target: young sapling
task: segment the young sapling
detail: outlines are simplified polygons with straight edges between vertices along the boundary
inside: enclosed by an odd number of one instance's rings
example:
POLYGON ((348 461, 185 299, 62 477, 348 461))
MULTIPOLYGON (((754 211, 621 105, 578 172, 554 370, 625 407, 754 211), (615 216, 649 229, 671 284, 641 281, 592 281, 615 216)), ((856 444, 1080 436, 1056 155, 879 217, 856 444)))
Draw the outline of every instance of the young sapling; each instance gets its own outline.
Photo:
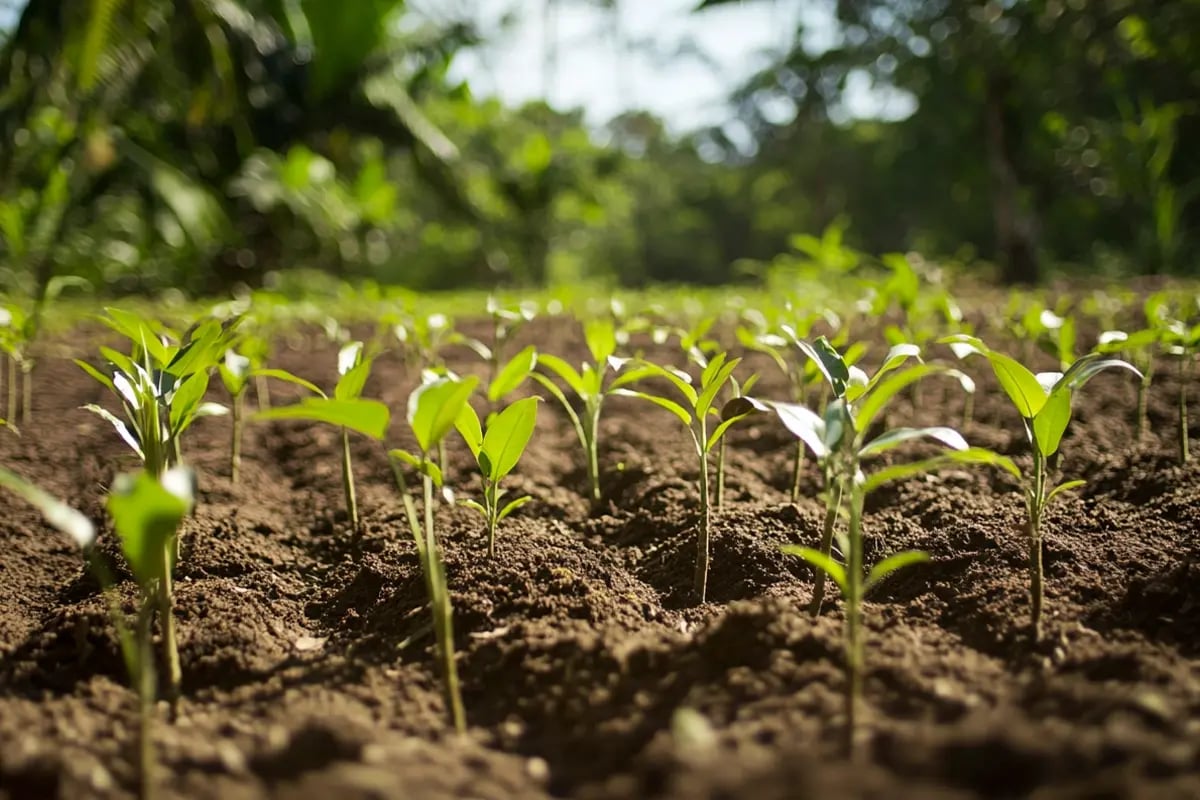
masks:
POLYGON ((732 374, 741 360, 737 358, 727 360, 725 354, 719 353, 708 362, 701 375, 698 387, 692 386, 689 375, 661 366, 643 362, 637 373, 640 377, 653 377, 665 379, 685 399, 683 404, 669 398, 644 391, 622 388, 613 390, 618 394, 647 400, 669 411, 682 422, 691 437, 699 469, 698 482, 700 513, 697 531, 697 551, 693 585, 694 593, 700 603, 705 602, 710 559, 711 535, 711 500, 708 457, 734 423, 741 419, 746 413, 732 413, 723 418, 715 406, 716 398, 723 388, 733 380, 732 374), (718 417, 717 424, 710 429, 710 416, 718 417))
MULTIPOLYGON (((823 586, 822 574, 836 582, 845 602, 846 747, 852 750, 861 700, 864 665, 863 598, 873 586, 897 569, 928 559, 926 555, 912 550, 894 554, 866 570, 861 527, 865 496, 886 482, 927 472, 952 463, 999 464, 1008 459, 980 448, 970 448, 958 432, 948 427, 896 428, 874 435, 874 424, 897 393, 925 377, 948 370, 921 363, 904 367, 906 361, 920 357, 917 347, 907 344, 894 345, 873 377, 852 366, 822 337, 813 344, 801 341, 801 348, 817 365, 834 394, 822 417, 799 405, 740 398, 726 414, 754 409, 773 411, 795 436, 805 443, 822 465, 828 480, 826 527, 820 549, 787 545, 785 551, 803 558, 815 568, 818 582, 823 586), (914 440, 927 440, 946 449, 944 454, 920 461, 901 463, 864 476, 864 461, 914 440), (848 495, 848 530, 835 530, 836 506, 848 495), (832 541, 835 537, 846 560, 844 565, 833 558, 832 541)), ((814 608, 819 610, 820 598, 814 591, 814 608)))
POLYGON ((334 396, 330 397, 313 383, 280 369, 264 369, 256 373, 298 385, 315 395, 305 397, 297 404, 272 408, 254 415, 256 420, 300 419, 336 425, 341 429, 341 470, 344 495, 348 517, 352 529, 356 534, 361 532, 349 438, 349 431, 361 433, 377 440, 384 440, 391 415, 387 406, 377 400, 363 399, 361 395, 374 361, 363 356, 362 342, 351 342, 340 349, 338 356, 338 368, 339 378, 334 388, 334 396))
POLYGON ((388 452, 394 475, 404 503, 411 531, 422 563, 433 616, 436 643, 441 662, 447 707, 456 732, 465 732, 466 722, 455 658, 453 632, 453 613, 438 536, 435 529, 434 488, 442 486, 442 472, 431 456, 460 418, 479 380, 473 376, 465 378, 441 377, 425 382, 412 393, 408 401, 407 420, 417 443, 417 453, 395 448, 388 452), (423 521, 418 515, 414 498, 408 487, 403 468, 405 464, 415 468, 422 478, 423 521))
POLYGON ((529 375, 545 388, 560 403, 570 419, 585 454, 590 497, 593 505, 599 504, 601 497, 598 451, 598 438, 601 410, 606 396, 646 375, 645 369, 622 371, 628 360, 615 357, 617 342, 616 330, 611 320, 602 318, 588 322, 585 326, 585 339, 593 361, 584 364, 577 370, 561 358, 543 353, 537 353, 537 366, 543 367, 563 381, 572 394, 584 407, 578 412, 574 404, 549 375, 534 371, 529 375), (610 368, 617 374, 607 384, 605 379, 610 368))
POLYGON ((483 486, 483 502, 467 499, 460 502, 482 514, 487 523, 487 555, 494 558, 496 531, 501 521, 533 498, 526 495, 500 505, 508 491, 499 484, 516 466, 529 442, 534 430, 540 398, 531 397, 516 401, 489 419, 485 432, 477 414, 469 403, 464 405, 455 424, 476 460, 480 470, 483 486))
POLYGON ((1078 359, 1063 372, 1034 373, 1011 357, 991 349, 978 338, 957 334, 944 340, 960 359, 976 354, 984 356, 989 362, 1002 389, 1022 418, 1033 461, 1031 474, 1023 475, 1011 461, 1000 465, 1022 482, 1027 514, 1026 530, 1029 552, 1028 561, 1031 601, 1030 628, 1034 640, 1041 639, 1043 608, 1043 555, 1042 521, 1048 505, 1062 493, 1083 485, 1085 480, 1071 480, 1056 484, 1052 475, 1052 466, 1071 418, 1073 393, 1101 371, 1112 368, 1125 369, 1141 377, 1137 369, 1124 360, 1106 357, 1100 353, 1090 353, 1078 359))
POLYGON ((244 396, 252 376, 251 367, 251 359, 231 349, 227 349, 223 361, 218 364, 218 371, 223 383, 231 398, 230 478, 232 483, 237 484, 240 476, 243 424, 244 420, 244 396))

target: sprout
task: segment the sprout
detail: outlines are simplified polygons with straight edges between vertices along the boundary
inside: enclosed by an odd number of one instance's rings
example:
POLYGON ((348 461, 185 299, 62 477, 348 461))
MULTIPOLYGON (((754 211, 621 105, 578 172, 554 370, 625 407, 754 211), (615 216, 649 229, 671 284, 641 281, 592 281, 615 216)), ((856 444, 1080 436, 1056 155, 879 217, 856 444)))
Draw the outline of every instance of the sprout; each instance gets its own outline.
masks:
POLYGON ((489 558, 494 556, 496 531, 499 522, 532 499, 528 496, 518 497, 501 506, 506 490, 500 487, 500 483, 516 466, 531 438, 536 422, 538 397, 531 397, 517 401, 489 419, 486 432, 482 428, 478 415, 469 404, 464 404, 455 424, 476 460, 480 470, 483 487, 483 503, 467 499, 460 502, 483 515, 487 522, 487 553, 489 558))
POLYGON ((691 436, 699 469, 698 483, 700 514, 697 535, 697 550, 693 589, 699 603, 705 602, 710 559, 711 519, 708 456, 730 427, 748 413, 749 409, 728 414, 709 431, 709 416, 721 416, 714 403, 722 389, 733 381, 732 374, 740 362, 738 358, 727 360, 725 354, 719 353, 709 361, 702 373, 698 387, 692 387, 690 376, 672 369, 644 362, 635 374, 639 377, 652 377, 663 378, 671 384, 685 400, 686 406, 669 398, 643 391, 617 388, 614 393, 646 400, 671 412, 685 427, 691 436))
POLYGON ((1127 362, 1098 353, 1092 353, 1079 358, 1063 372, 1034 373, 1009 356, 990 349, 979 339, 963 335, 943 339, 962 357, 977 353, 988 359, 1002 388, 1022 418, 1033 457, 1032 473, 1024 476, 1011 461, 1000 465, 1023 483, 1027 513, 1027 529, 1031 602, 1031 629, 1034 640, 1040 639, 1043 601, 1042 518, 1050 502, 1062 493, 1083 485, 1084 480, 1073 480, 1055 485, 1050 474, 1052 459, 1058 454, 1063 437, 1072 415, 1071 405, 1074 392, 1101 371, 1111 368, 1126 369, 1141 377, 1137 369, 1127 362))

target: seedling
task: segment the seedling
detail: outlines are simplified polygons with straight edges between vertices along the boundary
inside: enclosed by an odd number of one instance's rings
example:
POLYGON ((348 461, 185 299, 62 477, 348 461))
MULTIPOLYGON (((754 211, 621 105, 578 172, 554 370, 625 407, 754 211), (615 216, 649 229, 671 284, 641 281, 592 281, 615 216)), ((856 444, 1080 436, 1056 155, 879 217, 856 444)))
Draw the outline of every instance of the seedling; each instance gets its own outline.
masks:
POLYGON ((381 402, 360 397, 373 365, 372 359, 363 357, 363 346, 361 342, 351 342, 340 349, 338 356, 338 368, 339 378, 334 388, 334 396, 330 397, 314 384, 282 369, 261 369, 257 374, 282 380, 304 388, 315 395, 303 398, 298 404, 268 409, 255 415, 256 420, 300 419, 340 426, 342 480, 347 512, 352 531, 361 532, 349 438, 349 431, 359 432, 377 440, 383 440, 386 434, 390 416, 387 406, 381 402))
POLYGON ((1031 604, 1030 628, 1034 640, 1040 639, 1043 610, 1043 557, 1042 520, 1048 504, 1062 493, 1083 485, 1085 480, 1071 480, 1056 484, 1050 474, 1071 416, 1073 393, 1101 371, 1111 368, 1126 369, 1141 377, 1137 369, 1126 361, 1094 352, 1079 358, 1063 372, 1034 373, 1009 356, 990 349, 978 338, 960 335, 944 339, 961 359, 974 354, 983 355, 990 363, 1000 385, 1022 418, 1033 457, 1032 473, 1024 476, 1012 462, 1001 465, 1023 483, 1027 514, 1026 533, 1029 546, 1029 569, 1031 604))
POLYGON ((460 418, 479 380, 474 377, 463 378, 441 377, 425 382, 409 397, 407 420, 417 443, 417 453, 396 449, 388 451, 394 476, 403 499, 411 531, 422 563, 433 616, 435 636, 442 667, 447 706, 457 733, 465 733, 466 723, 454 653, 453 612, 439 543, 434 524, 434 488, 443 486, 442 472, 430 456, 460 418), (424 522, 418 515, 414 498, 408 487, 403 468, 404 463, 414 467, 421 476, 424 522))
POLYGON ((513 335, 525 324, 536 317, 535 307, 528 303, 522 303, 514 307, 505 307, 493 296, 488 296, 486 304, 486 311, 492 322, 492 341, 490 345, 485 345, 481 342, 475 342, 475 350, 489 364, 489 384, 494 384, 501 375, 504 352, 513 335))
POLYGON ((727 360, 725 354, 718 354, 708 362, 701 375, 698 387, 692 386, 689 375, 668 368, 644 362, 637 374, 641 377, 656 377, 664 379, 675 388, 684 399, 685 404, 648 392, 617 387, 615 393, 647 400, 669 411, 679 419, 691 436, 699 468, 698 481, 700 512, 697 535, 697 552, 693 586, 694 592, 700 603, 705 602, 710 559, 711 519, 708 457, 731 426, 743 417, 746 413, 733 413, 709 430, 710 415, 720 417, 720 413, 714 406, 718 395, 725 386, 733 381, 732 374, 740 362, 737 358, 727 360))
POLYGON ((203 401, 209 382, 209 373, 217 364, 229 341, 230 326, 213 320, 200 324, 187 333, 182 343, 173 345, 149 322, 133 314, 111 308, 103 321, 130 340, 134 347, 129 356, 107 347, 99 349, 108 362, 104 372, 77 358, 76 364, 115 395, 121 402, 124 420, 96 404, 83 406, 112 424, 121 438, 139 457, 152 476, 159 476, 168 468, 181 462, 181 436, 198 418, 228 413, 223 405, 203 401))
MULTIPOLYGON (((827 511, 841 501, 843 493, 849 493, 848 530, 835 532, 836 512, 828 513, 821 549, 788 546, 783 549, 808 561, 815 569, 823 590, 822 575, 831 577, 842 592, 846 610, 844 634, 845 639, 847 748, 852 750, 861 695, 864 664, 864 640, 862 624, 862 601, 867 592, 895 570, 928 559, 924 553, 909 551, 894 554, 865 570, 861 526, 865 495, 884 483, 938 469, 950 463, 1000 464, 1008 459, 979 448, 970 448, 958 432, 949 427, 895 428, 870 438, 873 424, 901 390, 928 376, 947 370, 922 363, 906 366, 907 361, 920 357, 915 345, 903 344, 892 347, 879 370, 872 377, 852 366, 822 337, 813 344, 799 342, 801 348, 815 363, 832 390, 835 399, 829 403, 823 416, 794 404, 739 399, 726 414, 748 411, 749 407, 774 411, 788 429, 810 448, 828 475, 827 511), (927 459, 893 465, 865 476, 862 462, 919 438, 945 447, 946 453, 927 459), (835 537, 846 560, 844 565, 833 559, 832 542, 835 537)), ((819 609, 820 599, 814 589, 814 609, 819 609)))
POLYGON ((225 354, 223 361, 217 367, 223 383, 231 398, 230 478, 232 483, 237 484, 239 480, 241 461, 242 431, 244 420, 244 396, 252 375, 251 359, 229 348, 225 354))
POLYGON ((580 412, 560 387, 547 375, 534 371, 530 375, 558 400, 566 412, 575 430, 586 457, 588 480, 592 504, 598 504, 601 498, 598 452, 598 436, 601 410, 606 397, 622 387, 626 386, 647 374, 644 369, 622 371, 628 360, 614 357, 617 343, 616 331, 611 320, 597 319, 585 324, 585 338, 592 360, 576 370, 561 358, 543 353, 537 355, 537 365, 545 368, 562 380, 575 398, 584 406, 580 412), (616 374, 606 385, 605 378, 610 367, 616 374))
POLYGON ((476 510, 485 518, 487 526, 487 554, 490 559, 495 556, 495 541, 498 524, 513 512, 531 500, 530 496, 523 496, 500 505, 507 492, 499 483, 514 469, 528 444, 536 424, 537 408, 540 398, 530 397, 515 402, 489 419, 485 433, 476 413, 469 403, 464 404, 455 424, 476 460, 480 470, 483 486, 483 503, 469 499, 461 500, 462 504, 476 510))

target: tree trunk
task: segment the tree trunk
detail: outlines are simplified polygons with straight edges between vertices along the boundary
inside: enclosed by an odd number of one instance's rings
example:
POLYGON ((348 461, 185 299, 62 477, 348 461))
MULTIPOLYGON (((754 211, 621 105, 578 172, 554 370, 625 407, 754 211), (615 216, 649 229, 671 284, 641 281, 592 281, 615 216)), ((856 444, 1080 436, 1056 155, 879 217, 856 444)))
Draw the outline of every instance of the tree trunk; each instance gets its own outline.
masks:
POLYGON ((1021 187, 1012 158, 1012 138, 1011 123, 1005 114, 1006 103, 1010 89, 1008 79, 996 73, 988 76, 986 83, 985 111, 986 143, 992 186, 992 201, 997 257, 1001 267, 1001 279, 1006 285, 1036 283, 1040 275, 1032 217, 1022 206, 1020 196, 1021 187))

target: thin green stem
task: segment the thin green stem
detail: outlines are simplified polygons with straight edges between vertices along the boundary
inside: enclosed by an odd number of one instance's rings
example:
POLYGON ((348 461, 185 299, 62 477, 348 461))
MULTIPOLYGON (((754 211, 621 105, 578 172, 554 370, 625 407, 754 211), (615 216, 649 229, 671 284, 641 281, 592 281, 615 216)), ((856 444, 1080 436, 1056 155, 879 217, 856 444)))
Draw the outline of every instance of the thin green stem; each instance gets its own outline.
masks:
POLYGON ((1031 603, 1030 625, 1032 638, 1036 641, 1041 639, 1044 593, 1043 584, 1044 580, 1042 551, 1041 518, 1046 502, 1046 469, 1045 460, 1038 451, 1034 441, 1034 484, 1028 506, 1029 518, 1029 564, 1031 603))
POLYGON ((172 569, 173 565, 172 546, 163 547, 162 558, 163 576, 158 583, 157 596, 158 614, 162 637, 163 658, 166 670, 166 698, 173 708, 178 701, 181 687, 181 668, 177 645, 176 628, 173 613, 174 602, 172 569))
POLYGON ((231 483, 238 484, 240 476, 242 435, 244 409, 244 393, 240 391, 233 395, 232 401, 231 420, 232 424, 230 450, 230 469, 231 483))
POLYGON ((798 503, 800 496, 800 487, 802 474, 802 470, 805 457, 805 446, 803 442, 798 440, 793 460, 791 491, 791 503, 798 503))
POLYGON ((270 409, 271 405, 269 382, 265 376, 261 375, 255 375, 255 390, 257 405, 260 412, 270 409))
POLYGON ((847 678, 845 704, 847 722, 845 743, 847 755, 853 755, 856 747, 856 732, 859 722, 863 680, 864 656, 861 601, 863 593, 863 560, 861 526, 864 499, 864 495, 861 485, 851 479, 851 489, 846 580, 846 662, 847 678))
POLYGON ((446 581, 441 553, 434 526, 433 497, 433 482, 427 470, 423 470, 423 498, 425 525, 426 555, 426 570, 431 591, 431 604, 434 617, 435 634, 442 662, 443 676, 447 706, 456 732, 461 734, 466 732, 466 720, 463 706, 455 656, 453 630, 453 612, 446 581))
POLYGON ((726 441, 723 436, 718 445, 718 449, 716 469, 716 484, 715 505, 718 509, 722 508, 724 504, 725 484, 725 473, 726 441))
POLYGON ((34 364, 31 359, 27 359, 22 362, 21 368, 22 386, 21 419, 21 423, 29 423, 32 418, 32 400, 33 378, 32 372, 34 364))
POLYGON ((343 486, 347 509, 351 527, 356 533, 360 531, 360 521, 352 465, 351 453, 348 430, 343 427, 341 432, 342 442, 342 474, 343 486))
POLYGON ((488 526, 487 537, 487 558, 495 558, 495 540, 499 514, 497 485, 485 479, 485 504, 488 512, 487 519, 488 526))
POLYGON ((700 434, 696 441, 696 445, 699 458, 699 477, 698 481, 700 508, 700 514, 697 535, 697 549, 694 579, 694 591, 700 604, 706 602, 707 584, 710 560, 710 529, 711 517, 708 460, 703 444, 706 440, 706 431, 702 420, 700 426, 700 434))
POLYGON ((600 477, 598 459, 598 432, 602 398, 598 398, 590 405, 587 425, 585 429, 586 437, 585 445, 587 450, 588 464, 588 475, 591 487, 593 505, 599 505, 601 497, 600 477))
MULTIPOLYGON (((832 555, 832 545, 843 492, 843 485, 841 479, 834 479, 830 475, 827 484, 826 510, 820 546, 820 552, 828 558, 832 555)), ((816 574, 812 601, 810 607, 810 612, 814 617, 819 616, 823 602, 827 575, 824 570, 817 569, 816 574)))
POLYGON ((139 615, 137 631, 137 673, 132 676, 138 698, 139 712, 139 745, 138 749, 139 793, 140 800, 152 800, 157 796, 156 755, 154 742, 155 704, 155 690, 156 678, 152 645, 151 625, 154 612, 153 604, 147 602, 139 615))

